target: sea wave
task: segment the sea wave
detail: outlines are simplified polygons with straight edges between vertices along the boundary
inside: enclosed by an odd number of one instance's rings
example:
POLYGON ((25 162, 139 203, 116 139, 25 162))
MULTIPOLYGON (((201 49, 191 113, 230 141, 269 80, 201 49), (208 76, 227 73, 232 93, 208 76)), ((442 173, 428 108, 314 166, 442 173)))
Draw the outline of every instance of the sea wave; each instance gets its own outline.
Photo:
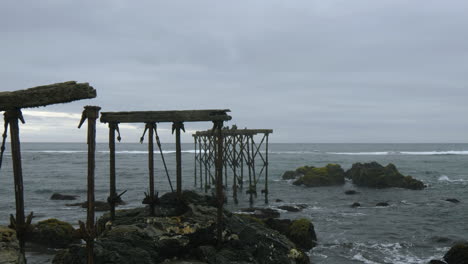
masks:
POLYGON ((468 180, 466 179, 451 179, 447 176, 445 175, 441 175, 438 179, 438 181, 445 182, 468 182, 468 180))
POLYGON ((449 151, 391 151, 369 152, 327 152, 327 154, 336 155, 468 155, 468 151, 462 150, 464 151, 459 151, 451 150, 449 151))

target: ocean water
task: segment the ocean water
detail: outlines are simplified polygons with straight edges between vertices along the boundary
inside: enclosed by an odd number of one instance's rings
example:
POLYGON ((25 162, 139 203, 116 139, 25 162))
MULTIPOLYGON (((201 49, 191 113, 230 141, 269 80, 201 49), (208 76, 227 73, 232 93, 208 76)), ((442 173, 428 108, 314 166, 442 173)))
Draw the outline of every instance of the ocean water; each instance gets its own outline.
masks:
MULTIPOLYGON (((468 241, 468 144, 270 144, 269 171, 270 202, 267 206, 260 195, 253 205, 274 207, 283 204, 309 204, 304 211, 297 213, 284 212, 281 217, 288 218, 306 217, 312 219, 320 244, 308 253, 313 263, 391 263, 398 264, 425 263, 434 258, 441 258, 455 241, 468 241), (295 186, 290 182, 281 180, 282 172, 304 165, 322 166, 328 163, 338 163, 345 169, 349 169, 354 162, 376 161, 384 165, 394 163, 401 172, 423 181, 428 187, 421 191, 393 188, 381 190, 357 187, 348 181, 344 186, 311 188, 295 186), (345 195, 344 190, 357 189, 358 195, 345 195), (462 203, 455 204, 445 201, 448 197, 458 199, 462 203), (377 202, 388 202, 390 207, 375 207, 377 202), (361 208, 350 208, 353 202, 361 203, 361 208), (279 198, 284 202, 277 203, 279 198)), ((76 224, 80 220, 85 220, 85 209, 66 206, 70 201, 53 201, 48 198, 55 192, 79 196, 79 201, 86 200, 86 144, 64 143, 22 143, 22 151, 26 213, 33 211, 36 216, 34 222, 53 217, 76 224)), ((148 186, 146 144, 117 144, 117 181, 118 191, 128 190, 123 199, 129 203, 125 207, 141 206, 141 201, 148 186)), ((14 214, 14 198, 11 159, 8 145, 0 172, 0 224, 7 224, 10 213, 14 214)), ((108 195, 108 144, 98 144, 96 159, 96 200, 105 200, 108 195)), ((201 190, 194 186, 194 144, 182 144, 183 176, 183 188, 201 190)), ((170 191, 158 152, 155 161, 156 188, 159 193, 170 191)), ((50 250, 28 248, 29 263, 49 263, 54 252, 50 250)), ((163 148, 171 177, 175 182, 175 144, 164 144, 163 148)), ((230 198, 232 194, 229 187, 227 193, 229 198, 227 207, 232 210, 248 206, 248 197, 240 195, 237 207, 230 198)))

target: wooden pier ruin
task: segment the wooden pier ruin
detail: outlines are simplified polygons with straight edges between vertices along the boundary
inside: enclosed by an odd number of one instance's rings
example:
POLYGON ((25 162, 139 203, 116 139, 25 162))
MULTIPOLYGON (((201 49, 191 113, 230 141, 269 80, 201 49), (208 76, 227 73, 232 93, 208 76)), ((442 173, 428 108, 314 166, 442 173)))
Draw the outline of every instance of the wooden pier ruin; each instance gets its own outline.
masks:
POLYGON ((180 142, 181 131, 185 131, 184 122, 205 122, 209 121, 213 122, 213 129, 208 132, 216 139, 213 147, 219 154, 213 159, 214 165, 216 171, 213 183, 216 182, 216 194, 218 202, 218 241, 222 240, 222 211, 224 200, 222 185, 223 155, 223 142, 221 132, 224 122, 232 119, 228 114, 229 109, 211 109, 209 110, 193 110, 171 111, 145 111, 123 112, 103 112, 100 121, 109 124, 110 173, 110 195, 108 199, 111 209, 111 219, 115 219, 115 203, 121 197, 116 195, 115 149, 115 132, 118 128, 118 123, 145 123, 145 129, 140 142, 143 142, 146 131, 148 131, 148 158, 149 180, 149 193, 142 202, 149 205, 150 209, 150 214, 154 216, 154 208, 158 201, 155 191, 154 180, 154 138, 156 135, 156 141, 159 148, 170 186, 172 185, 162 153, 160 140, 157 131, 157 123, 167 122, 172 123, 172 132, 175 132, 176 150, 176 189, 177 195, 180 199, 182 194, 181 140, 180 142))
MULTIPOLYGON (((261 191, 265 199, 265 203, 268 203, 268 146, 269 135, 274 131, 271 129, 238 129, 235 125, 231 128, 223 128, 221 134, 222 134, 224 149, 223 153, 224 181, 226 190, 228 185, 228 175, 232 174, 232 193, 234 202, 237 204, 238 200, 237 194, 239 189, 243 190, 244 181, 248 180, 248 188, 246 192, 249 196, 249 202, 253 205, 253 200, 257 195, 257 186, 263 177, 264 183, 264 187, 261 191)), ((195 150, 194 161, 194 184, 207 191, 215 181, 213 170, 216 164, 215 151, 216 142, 217 138, 209 131, 198 131, 192 135, 194 139, 195 150)))
POLYGON ((4 111, 4 129, 0 158, 0 169, 3 156, 7 135, 8 127, 10 131, 10 135, 14 182, 16 209, 16 216, 10 215, 10 226, 16 230, 21 252, 24 256, 25 248, 25 236, 30 224, 32 220, 32 212, 25 220, 23 175, 22 169, 19 122, 20 120, 24 125, 25 121, 22 115, 21 109, 26 108, 38 107, 61 103, 66 103, 78 100, 96 98, 96 90, 87 83, 76 83, 74 80, 69 82, 59 83, 9 92, 0 92, 0 111, 4 111))

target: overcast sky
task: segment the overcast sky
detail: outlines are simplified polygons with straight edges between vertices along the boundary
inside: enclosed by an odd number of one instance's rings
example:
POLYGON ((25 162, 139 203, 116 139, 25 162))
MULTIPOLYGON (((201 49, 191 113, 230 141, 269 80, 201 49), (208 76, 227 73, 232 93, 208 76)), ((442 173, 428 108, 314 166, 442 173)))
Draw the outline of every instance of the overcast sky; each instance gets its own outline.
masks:
MULTIPOLYGON (((88 104, 101 106, 103 111, 160 110, 230 108, 233 119, 228 125, 236 124, 240 127, 274 129, 271 142, 468 142, 468 1, 394 0, 246 1, 134 1, 102 0, 84 1, 48 0, 34 1, 2 0, 0 4, 0 92, 71 80, 89 83, 97 89, 98 98, 24 111, 26 123, 20 127, 22 141, 85 141, 86 131, 76 129, 83 106, 88 104)), ((137 142, 142 131, 140 125, 121 126, 124 142, 137 142)), ((192 142, 189 132, 212 127, 207 123, 188 123, 184 142, 192 142)), ((173 142, 168 125, 162 125, 161 135, 164 142, 173 142)), ((98 141, 105 142, 108 132, 103 124, 98 131, 98 141)))

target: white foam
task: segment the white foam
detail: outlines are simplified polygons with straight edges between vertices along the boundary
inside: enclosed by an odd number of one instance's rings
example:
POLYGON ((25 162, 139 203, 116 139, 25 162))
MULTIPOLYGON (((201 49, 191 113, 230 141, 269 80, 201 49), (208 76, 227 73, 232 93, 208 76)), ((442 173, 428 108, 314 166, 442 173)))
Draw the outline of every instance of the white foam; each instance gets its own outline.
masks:
POLYGON ((327 154, 338 155, 391 155, 468 155, 468 151, 457 151, 452 150, 448 151, 391 151, 369 152, 327 152, 327 154))
POLYGON ((447 176, 445 175, 443 175, 439 177, 438 180, 438 181, 445 182, 468 182, 468 180, 462 179, 457 179, 453 180, 451 179, 447 176))
POLYGON ((355 255, 351 258, 354 260, 362 261, 363 263, 370 264, 380 264, 378 263, 367 259, 361 254, 359 253, 355 255))

